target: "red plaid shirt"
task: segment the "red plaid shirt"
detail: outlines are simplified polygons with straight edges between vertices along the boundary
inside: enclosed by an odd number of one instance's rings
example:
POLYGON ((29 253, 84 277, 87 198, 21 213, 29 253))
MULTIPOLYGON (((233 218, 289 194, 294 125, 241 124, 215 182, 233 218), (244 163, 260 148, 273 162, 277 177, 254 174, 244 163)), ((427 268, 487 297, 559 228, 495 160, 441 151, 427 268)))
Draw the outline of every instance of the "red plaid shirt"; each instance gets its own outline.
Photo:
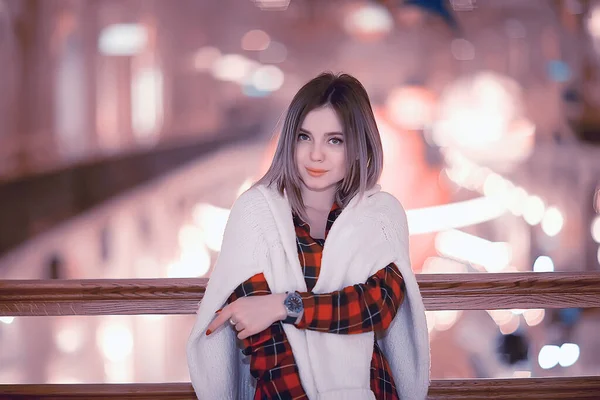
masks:
MULTIPOLYGON (((397 312, 404 298, 404 282, 399 270, 395 264, 390 264, 373 275, 363 284, 356 284, 335 292, 324 294, 314 294, 310 292, 316 284, 320 271, 324 240, 314 239, 310 236, 310 227, 295 215, 294 220, 299 258, 309 292, 301 293, 304 305, 304 313, 302 319, 296 326, 300 329, 307 329, 340 334, 354 334, 372 331, 381 331, 387 329, 397 312)), ((244 346, 243 353, 250 356, 250 372, 258 380, 254 400, 275 399, 309 399, 302 387, 298 370, 291 347, 283 329, 282 322, 278 321, 265 330, 242 341, 244 346)), ((377 399, 398 400, 398 396, 389 365, 375 340, 370 372, 371 387, 377 399)), ((257 295, 266 295, 271 293, 263 274, 257 274, 240 285, 228 299, 229 304, 242 296, 257 295)), ((334 204, 329 214, 325 237, 341 211, 338 205, 334 204)))

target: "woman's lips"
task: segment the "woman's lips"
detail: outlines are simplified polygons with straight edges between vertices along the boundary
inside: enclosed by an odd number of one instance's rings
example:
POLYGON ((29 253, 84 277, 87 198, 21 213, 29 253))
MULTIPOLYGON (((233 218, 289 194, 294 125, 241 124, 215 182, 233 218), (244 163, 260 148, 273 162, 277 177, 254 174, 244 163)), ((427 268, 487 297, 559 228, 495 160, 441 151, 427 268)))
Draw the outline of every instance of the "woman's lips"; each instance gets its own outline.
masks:
POLYGON ((327 172, 327 170, 317 169, 306 168, 308 174, 314 177, 319 177, 323 175, 327 172))

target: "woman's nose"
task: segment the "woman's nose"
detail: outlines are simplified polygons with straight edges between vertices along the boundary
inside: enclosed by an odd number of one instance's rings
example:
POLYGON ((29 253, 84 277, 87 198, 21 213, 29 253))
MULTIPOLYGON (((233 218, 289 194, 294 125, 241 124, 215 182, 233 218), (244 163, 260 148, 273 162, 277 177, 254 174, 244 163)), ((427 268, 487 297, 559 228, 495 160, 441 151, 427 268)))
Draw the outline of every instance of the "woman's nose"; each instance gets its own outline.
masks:
POLYGON ((322 150, 319 145, 314 145, 316 146, 313 146, 310 153, 311 161, 316 161, 314 162, 323 161, 324 157, 324 154, 322 150))

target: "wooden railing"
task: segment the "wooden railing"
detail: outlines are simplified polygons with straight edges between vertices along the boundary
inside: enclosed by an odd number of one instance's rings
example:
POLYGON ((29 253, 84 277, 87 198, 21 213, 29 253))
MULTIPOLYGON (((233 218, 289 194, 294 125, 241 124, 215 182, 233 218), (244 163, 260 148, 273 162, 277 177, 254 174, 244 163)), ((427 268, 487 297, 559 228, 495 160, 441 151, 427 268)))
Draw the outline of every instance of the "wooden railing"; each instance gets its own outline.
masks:
MULTIPOLYGON (((203 296, 207 279, 190 279, 82 280, 48 281, 24 280, 0 281, 0 316, 119 315, 158 314, 194 314, 203 296)), ((507 273, 494 274, 418 275, 418 281, 427 310, 474 310, 548 308, 587 308, 600 307, 600 273, 507 273)), ((600 376, 587 377, 444 380, 434 380, 430 386, 429 399, 600 399, 600 376)), ((190 383, 157 383, 159 384, 0 385, 0 398, 39 399, 88 399, 92 398, 137 399, 145 398, 160 399, 196 399, 190 383)))

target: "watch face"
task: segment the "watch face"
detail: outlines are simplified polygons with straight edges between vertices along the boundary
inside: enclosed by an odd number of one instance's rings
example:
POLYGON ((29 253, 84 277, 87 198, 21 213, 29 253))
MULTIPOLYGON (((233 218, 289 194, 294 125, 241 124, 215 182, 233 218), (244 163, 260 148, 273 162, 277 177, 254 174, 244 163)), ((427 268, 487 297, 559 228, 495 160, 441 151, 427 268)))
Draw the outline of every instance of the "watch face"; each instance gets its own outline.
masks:
POLYGON ((286 299, 285 304, 286 308, 292 312, 297 313, 301 312, 303 309, 303 304, 302 299, 299 295, 295 294, 290 294, 286 299))

